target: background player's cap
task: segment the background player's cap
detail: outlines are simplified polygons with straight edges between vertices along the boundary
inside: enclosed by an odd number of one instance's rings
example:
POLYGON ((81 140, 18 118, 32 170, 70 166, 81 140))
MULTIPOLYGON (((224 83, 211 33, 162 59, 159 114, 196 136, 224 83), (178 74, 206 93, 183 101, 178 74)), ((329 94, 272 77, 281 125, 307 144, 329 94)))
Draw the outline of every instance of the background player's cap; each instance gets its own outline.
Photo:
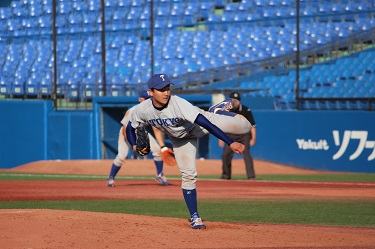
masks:
POLYGON ((173 84, 169 79, 168 75, 164 74, 155 74, 149 79, 148 84, 149 89, 158 89, 158 90, 163 88, 167 86, 168 85, 173 84))
POLYGON ((240 102, 241 98, 241 97, 239 93, 237 92, 232 92, 231 94, 230 92, 229 98, 233 98, 239 100, 240 102))
POLYGON ((147 99, 151 97, 149 94, 148 90, 143 90, 141 91, 140 91, 138 96, 139 98, 143 98, 147 99))

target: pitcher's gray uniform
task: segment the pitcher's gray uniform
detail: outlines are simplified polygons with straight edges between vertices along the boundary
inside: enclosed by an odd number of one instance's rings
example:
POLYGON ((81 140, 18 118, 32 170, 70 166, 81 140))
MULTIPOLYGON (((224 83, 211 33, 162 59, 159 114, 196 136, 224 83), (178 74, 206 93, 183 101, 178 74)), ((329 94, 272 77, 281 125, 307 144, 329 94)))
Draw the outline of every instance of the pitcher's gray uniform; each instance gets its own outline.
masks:
POLYGON ((211 113, 194 106, 189 102, 175 95, 171 95, 170 99, 166 107, 160 110, 154 107, 151 99, 146 100, 135 107, 130 117, 130 121, 133 128, 149 124, 159 129, 169 136, 172 143, 177 163, 182 175, 182 189, 192 190, 196 188, 196 182, 197 174, 195 161, 197 146, 197 139, 209 133, 208 131, 194 122, 199 114, 203 115, 212 123, 226 133, 237 134, 243 134, 249 132, 251 125, 246 119, 227 116, 211 113))
POLYGON ((184 199, 190 214, 190 224, 192 229, 204 229, 206 228, 198 212, 198 206, 196 184, 197 174, 195 162, 198 138, 210 133, 222 140, 231 147, 233 151, 239 154, 243 153, 245 146, 242 144, 232 140, 226 133, 233 133, 237 134, 249 132, 251 125, 244 117, 231 117, 233 113, 227 112, 229 107, 234 105, 233 99, 213 106, 213 112, 206 112, 194 106, 187 101, 179 97, 171 95, 170 85, 173 85, 167 74, 154 74, 148 81, 149 92, 152 97, 135 108, 130 118, 129 123, 126 128, 126 132, 130 145, 140 154, 147 153, 147 145, 145 146, 142 141, 136 141, 144 135, 144 130, 138 128, 149 124, 167 134, 171 140, 177 163, 182 175, 182 191, 184 199), (213 114, 215 113, 224 112, 221 114, 213 114), (136 133, 140 134, 138 138, 136 133))

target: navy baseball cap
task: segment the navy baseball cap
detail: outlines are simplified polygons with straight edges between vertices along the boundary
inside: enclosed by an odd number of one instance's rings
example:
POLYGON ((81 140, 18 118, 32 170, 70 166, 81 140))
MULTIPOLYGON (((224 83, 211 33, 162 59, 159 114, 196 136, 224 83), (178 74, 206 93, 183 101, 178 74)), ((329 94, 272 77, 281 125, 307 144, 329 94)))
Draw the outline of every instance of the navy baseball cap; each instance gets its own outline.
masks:
POLYGON ((149 89, 156 89, 158 90, 163 88, 167 86, 168 85, 173 84, 170 80, 168 76, 169 75, 163 74, 155 74, 149 79, 148 84, 149 89))
POLYGON ((138 97, 147 99, 151 97, 149 94, 148 90, 142 90, 141 92, 140 90, 138 97))
POLYGON ((239 93, 237 92, 232 92, 231 94, 230 92, 229 98, 235 98, 233 99, 241 100, 241 97, 239 93))

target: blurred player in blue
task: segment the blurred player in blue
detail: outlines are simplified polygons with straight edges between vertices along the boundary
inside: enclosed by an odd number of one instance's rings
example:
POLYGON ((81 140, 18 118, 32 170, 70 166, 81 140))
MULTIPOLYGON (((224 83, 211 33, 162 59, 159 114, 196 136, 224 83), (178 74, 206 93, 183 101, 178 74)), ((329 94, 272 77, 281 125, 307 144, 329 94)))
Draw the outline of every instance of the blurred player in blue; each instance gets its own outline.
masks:
MULTIPOLYGON (((115 187, 115 178, 120 169, 124 162, 128 154, 130 146, 126 136, 126 127, 129 121, 130 116, 136 105, 129 109, 125 114, 121 121, 122 127, 120 128, 118 140, 118 153, 112 164, 109 176, 107 180, 107 187, 115 187)), ((163 172, 163 162, 161 156, 161 148, 165 147, 164 138, 164 134, 158 129, 152 127, 154 132, 155 138, 149 133, 150 144, 151 150, 156 168, 156 175, 155 179, 159 184, 165 186, 169 184, 163 172)), ((139 102, 141 103, 151 97, 147 90, 139 92, 139 102)))

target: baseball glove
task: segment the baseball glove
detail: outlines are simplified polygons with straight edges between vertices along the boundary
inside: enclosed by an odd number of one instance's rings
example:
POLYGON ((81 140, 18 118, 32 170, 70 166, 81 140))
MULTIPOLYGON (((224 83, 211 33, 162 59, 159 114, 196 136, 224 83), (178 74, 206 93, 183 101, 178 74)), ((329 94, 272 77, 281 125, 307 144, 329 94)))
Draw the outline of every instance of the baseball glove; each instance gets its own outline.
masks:
POLYGON ((150 151, 150 143, 148 135, 148 132, 142 127, 138 127, 136 130, 136 150, 138 154, 142 156, 146 156, 150 151))
POLYGON ((177 164, 174 153, 172 149, 165 146, 164 145, 161 149, 161 156, 164 163, 169 166, 176 166, 177 164))

